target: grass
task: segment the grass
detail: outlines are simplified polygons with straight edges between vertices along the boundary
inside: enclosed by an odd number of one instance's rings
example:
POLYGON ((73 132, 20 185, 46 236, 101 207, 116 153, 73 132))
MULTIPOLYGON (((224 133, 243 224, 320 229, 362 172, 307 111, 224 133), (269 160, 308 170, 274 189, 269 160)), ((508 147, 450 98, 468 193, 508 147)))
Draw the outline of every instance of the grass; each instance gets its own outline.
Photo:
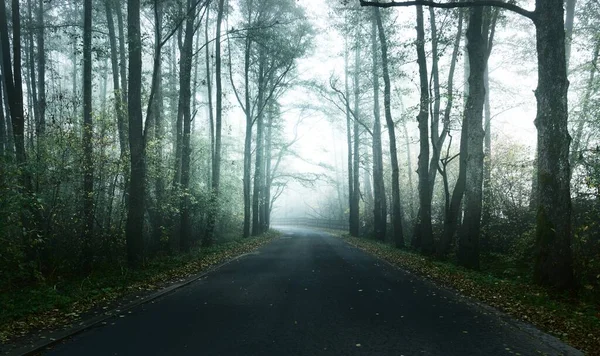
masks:
POLYGON ((434 260, 409 251, 397 249, 389 245, 376 241, 340 235, 345 241, 400 268, 404 269, 431 280, 438 284, 455 290, 461 294, 494 307, 520 320, 533 324, 538 328, 557 337, 563 341, 590 355, 600 355, 600 309, 596 306, 571 296, 553 294, 543 288, 527 283, 528 278, 520 278, 515 274, 502 278, 492 273, 467 270, 447 262, 434 260))
POLYGON ((256 238, 233 240, 204 249, 197 248, 187 254, 157 258, 148 262, 142 269, 136 270, 127 269, 124 262, 120 265, 98 270, 84 278, 80 277, 49 283, 33 285, 0 294, 0 342, 5 343, 36 330, 52 329, 68 325, 80 319, 82 315, 96 309, 106 309, 117 300, 137 294, 148 293, 162 288, 171 283, 184 279, 237 256, 254 250, 279 236, 278 232, 272 231, 256 238))

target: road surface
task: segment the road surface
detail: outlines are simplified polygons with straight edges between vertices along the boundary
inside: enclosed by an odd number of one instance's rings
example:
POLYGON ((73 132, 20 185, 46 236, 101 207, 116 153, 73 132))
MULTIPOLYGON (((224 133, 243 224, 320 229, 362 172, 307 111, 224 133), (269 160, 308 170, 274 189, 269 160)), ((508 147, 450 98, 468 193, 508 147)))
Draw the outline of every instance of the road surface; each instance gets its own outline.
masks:
POLYGON ((139 306, 132 311, 82 333, 46 351, 48 355, 358 355, 547 355, 572 354, 565 346, 542 335, 521 330, 516 323, 471 303, 449 291, 437 288, 413 275, 394 268, 346 244, 338 239, 310 229, 285 228, 283 237, 214 271, 196 282, 152 302, 139 306))

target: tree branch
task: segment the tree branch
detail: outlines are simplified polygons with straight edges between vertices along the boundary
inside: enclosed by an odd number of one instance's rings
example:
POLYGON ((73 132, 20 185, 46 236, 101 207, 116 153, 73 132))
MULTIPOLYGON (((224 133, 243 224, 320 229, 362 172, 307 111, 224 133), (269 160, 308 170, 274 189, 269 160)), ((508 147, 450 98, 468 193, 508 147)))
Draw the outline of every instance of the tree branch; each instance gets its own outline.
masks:
POLYGON ((429 0, 394 1, 381 3, 376 1, 359 0, 361 6, 368 6, 384 8, 396 7, 419 6, 426 6, 438 8, 464 8, 478 6, 488 6, 502 8, 514 12, 530 19, 536 21, 537 14, 534 12, 526 10, 516 5, 498 0, 489 0, 453 2, 441 3, 435 1, 429 0))

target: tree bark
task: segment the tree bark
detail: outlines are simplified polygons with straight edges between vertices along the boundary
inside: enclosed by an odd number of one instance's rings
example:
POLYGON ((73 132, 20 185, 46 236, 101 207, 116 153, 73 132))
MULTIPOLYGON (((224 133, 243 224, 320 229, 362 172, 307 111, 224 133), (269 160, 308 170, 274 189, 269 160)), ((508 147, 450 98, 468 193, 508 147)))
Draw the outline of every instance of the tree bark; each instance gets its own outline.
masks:
POLYGON ((467 30, 467 46, 470 70, 469 77, 469 95, 467 99, 465 118, 468 127, 467 140, 466 179, 464 217, 460 234, 457 258, 460 265, 473 269, 479 269, 479 239, 481 219, 482 203, 483 159, 483 146, 484 132, 482 126, 482 117, 485 95, 484 75, 487 59, 487 47, 483 35, 483 7, 470 8, 469 24, 467 30))
POLYGON ((428 120, 429 114, 428 110, 430 97, 429 96, 427 66, 424 46, 425 40, 423 13, 422 6, 417 6, 417 54, 418 60, 421 91, 420 96, 420 110, 417 118, 419 130, 420 148, 418 160, 419 196, 419 213, 415 230, 415 236, 422 253, 426 255, 432 254, 434 249, 431 221, 431 200, 429 176, 429 139, 428 120))
POLYGON ((568 108, 567 95, 568 89, 563 12, 563 0, 536 0, 536 26, 538 61, 538 86, 536 92, 538 103, 538 110, 535 122, 538 132, 538 198, 536 234, 536 256, 534 270, 534 279, 537 283, 563 290, 574 288, 573 264, 571 249, 571 240, 572 236, 571 223, 570 175, 569 154, 570 137, 568 131, 568 108))
POLYGON ((189 14, 192 8, 192 0, 187 0, 187 11, 188 15, 185 22, 185 34, 180 61, 180 97, 178 110, 181 114, 183 121, 183 132, 181 146, 181 177, 180 186, 182 191, 181 202, 180 225, 180 249, 185 252, 189 251, 191 244, 191 216, 190 207, 191 203, 189 187, 190 177, 190 169, 191 147, 190 143, 191 131, 191 82, 192 56, 194 33, 194 23, 195 17, 189 14))
POLYGON ((357 237, 360 235, 360 199, 361 195, 360 176, 360 159, 361 155, 360 148, 360 142, 361 142, 359 126, 360 110, 360 67, 361 63, 360 58, 360 49, 361 39, 358 35, 358 28, 357 31, 355 41, 353 80, 354 108, 354 114, 356 118, 353 122, 353 157, 352 161, 353 167, 352 171, 353 189, 353 193, 351 202, 352 206, 352 229, 357 237))
POLYGON ((115 111, 117 118, 117 127, 121 156, 122 160, 127 153, 127 132, 125 123, 126 119, 125 101, 123 100, 122 91, 120 85, 120 70, 118 60, 119 53, 117 49, 117 38, 115 33, 115 29, 112 11, 112 7, 113 1, 109 0, 105 0, 105 7, 111 52, 110 52, 113 83, 113 88, 115 111))
POLYGON ((46 64, 45 43, 44 30, 45 32, 44 17, 44 0, 38 0, 38 5, 36 15, 36 21, 37 29, 36 33, 37 51, 37 63, 38 89, 37 93, 38 95, 37 99, 38 109, 37 118, 39 126, 38 131, 38 136, 44 136, 46 128, 45 112, 46 110, 46 87, 45 68, 46 64))
POLYGON ((84 0, 83 53, 83 132, 82 136, 84 156, 83 165, 83 194, 84 236, 83 247, 84 268, 87 272, 91 270, 92 249, 94 214, 94 184, 93 149, 92 96, 92 57, 91 53, 92 49, 92 0, 84 0))
POLYGON ((381 241, 385 241, 387 224, 387 211, 383 173, 383 164, 381 134, 380 112, 379 99, 379 60, 378 56, 379 48, 377 38, 377 23, 375 13, 376 12, 372 11, 371 30, 372 58, 372 70, 374 98, 373 111, 374 115, 373 134, 373 167, 374 189, 374 227, 375 239, 381 241))
POLYGON ((404 239, 402 227, 402 221, 400 195, 399 170, 399 165, 397 156, 397 152, 395 131, 395 127, 391 111, 391 84, 389 72, 387 40, 386 38, 379 8, 374 8, 375 15, 378 29, 381 49, 382 65, 384 84, 384 105, 387 128, 389 134, 392 177, 392 210, 393 240, 396 247, 400 248, 404 247, 404 239))
POLYGON ((144 245, 143 240, 145 177, 145 162, 141 99, 142 69, 142 48, 140 26, 140 0, 128 0, 127 20, 128 24, 129 83, 128 101, 129 128, 130 168, 129 201, 126 228, 127 255, 129 266, 133 268, 141 267, 144 245))
POLYGON ((347 151, 348 179, 348 197, 349 217, 348 215, 349 223, 349 235, 357 237, 359 234, 359 223, 357 220, 357 215, 355 211, 354 200, 355 191, 354 186, 353 161, 352 126, 352 122, 350 110, 350 104, 349 100, 350 96, 349 87, 349 63, 348 59, 349 51, 348 44, 346 38, 344 54, 345 74, 345 93, 347 100, 345 101, 346 121, 347 151))
MULTIPOLYGON (((218 210, 220 182, 222 133, 222 79, 221 56, 221 26, 223 17, 224 5, 224 0, 219 0, 217 12, 215 51, 216 110, 215 125, 214 139, 214 145, 212 151, 212 175, 211 179, 212 191, 212 202, 208 225, 208 232, 206 235, 206 240, 202 242, 206 246, 211 245, 214 240, 214 234, 218 210)), ((208 78, 209 92, 209 101, 211 125, 212 125, 212 94, 210 86, 210 78, 208 78)), ((209 66, 207 57, 207 77, 210 77, 209 66)))

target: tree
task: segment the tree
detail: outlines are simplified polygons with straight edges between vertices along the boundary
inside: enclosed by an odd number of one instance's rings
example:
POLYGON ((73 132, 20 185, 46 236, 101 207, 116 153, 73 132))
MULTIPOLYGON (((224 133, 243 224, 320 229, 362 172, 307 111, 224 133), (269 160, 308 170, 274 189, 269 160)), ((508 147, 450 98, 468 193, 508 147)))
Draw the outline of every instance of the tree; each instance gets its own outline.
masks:
POLYGON ((378 55, 377 24, 375 11, 371 11, 371 24, 372 69, 373 83, 373 98, 374 96, 373 111, 374 118, 373 125, 373 140, 372 144, 373 158, 374 214, 374 221, 375 237, 377 240, 384 241, 386 236, 387 220, 387 211, 383 173, 383 157, 381 137, 380 109, 379 96, 379 60, 378 55))
POLYGON ((427 255, 433 253, 433 235, 431 223, 431 200, 429 176, 429 133, 428 126, 429 112, 428 107, 430 101, 426 57, 424 45, 425 37, 422 5, 417 6, 417 40, 416 44, 419 69, 420 87, 420 108, 417 118, 419 130, 419 137, 420 147, 418 161, 419 212, 415 229, 415 239, 422 252, 427 255))
POLYGON ((94 193, 93 146, 92 101, 92 58, 91 54, 92 46, 92 0, 84 0, 84 7, 83 58, 83 138, 84 161, 83 164, 83 185, 84 203, 83 207, 84 223, 84 258, 86 262, 84 264, 89 270, 91 261, 91 241, 93 237, 94 211, 94 193))
POLYGON ((144 202, 145 188, 145 170, 144 139, 143 134, 141 96, 142 76, 142 48, 140 26, 140 0, 128 0, 127 18, 128 30, 127 34, 128 40, 129 67, 128 72, 128 105, 130 164, 130 170, 129 199, 126 230, 127 256, 130 267, 136 268, 141 265, 143 257, 143 229, 145 206, 144 202))
POLYGON ((382 64, 384 83, 384 105, 385 115, 390 144, 390 154, 392 174, 392 211, 393 233, 393 240, 396 247, 404 247, 404 241, 402 227, 402 221, 400 197, 399 166, 397 154, 395 131, 395 126, 391 112, 391 84, 389 72, 387 40, 385 34, 380 12, 378 8, 374 8, 374 10, 379 36, 381 50, 382 64))
POLYGON ((536 259, 534 278, 537 283, 561 289, 571 289, 574 284, 571 249, 570 245, 572 236, 571 225, 570 166, 568 161, 570 138, 568 131, 568 108, 567 95, 568 83, 566 65, 563 0, 536 0, 536 7, 534 11, 529 11, 511 3, 494 0, 470 1, 443 3, 423 0, 383 3, 361 0, 360 5, 384 7, 422 5, 445 8, 483 6, 493 6, 508 9, 532 20, 536 29, 536 41, 538 57, 538 86, 536 93, 538 109, 535 121, 538 133, 538 141, 537 174, 539 183, 537 195, 538 199, 536 233, 536 259))

